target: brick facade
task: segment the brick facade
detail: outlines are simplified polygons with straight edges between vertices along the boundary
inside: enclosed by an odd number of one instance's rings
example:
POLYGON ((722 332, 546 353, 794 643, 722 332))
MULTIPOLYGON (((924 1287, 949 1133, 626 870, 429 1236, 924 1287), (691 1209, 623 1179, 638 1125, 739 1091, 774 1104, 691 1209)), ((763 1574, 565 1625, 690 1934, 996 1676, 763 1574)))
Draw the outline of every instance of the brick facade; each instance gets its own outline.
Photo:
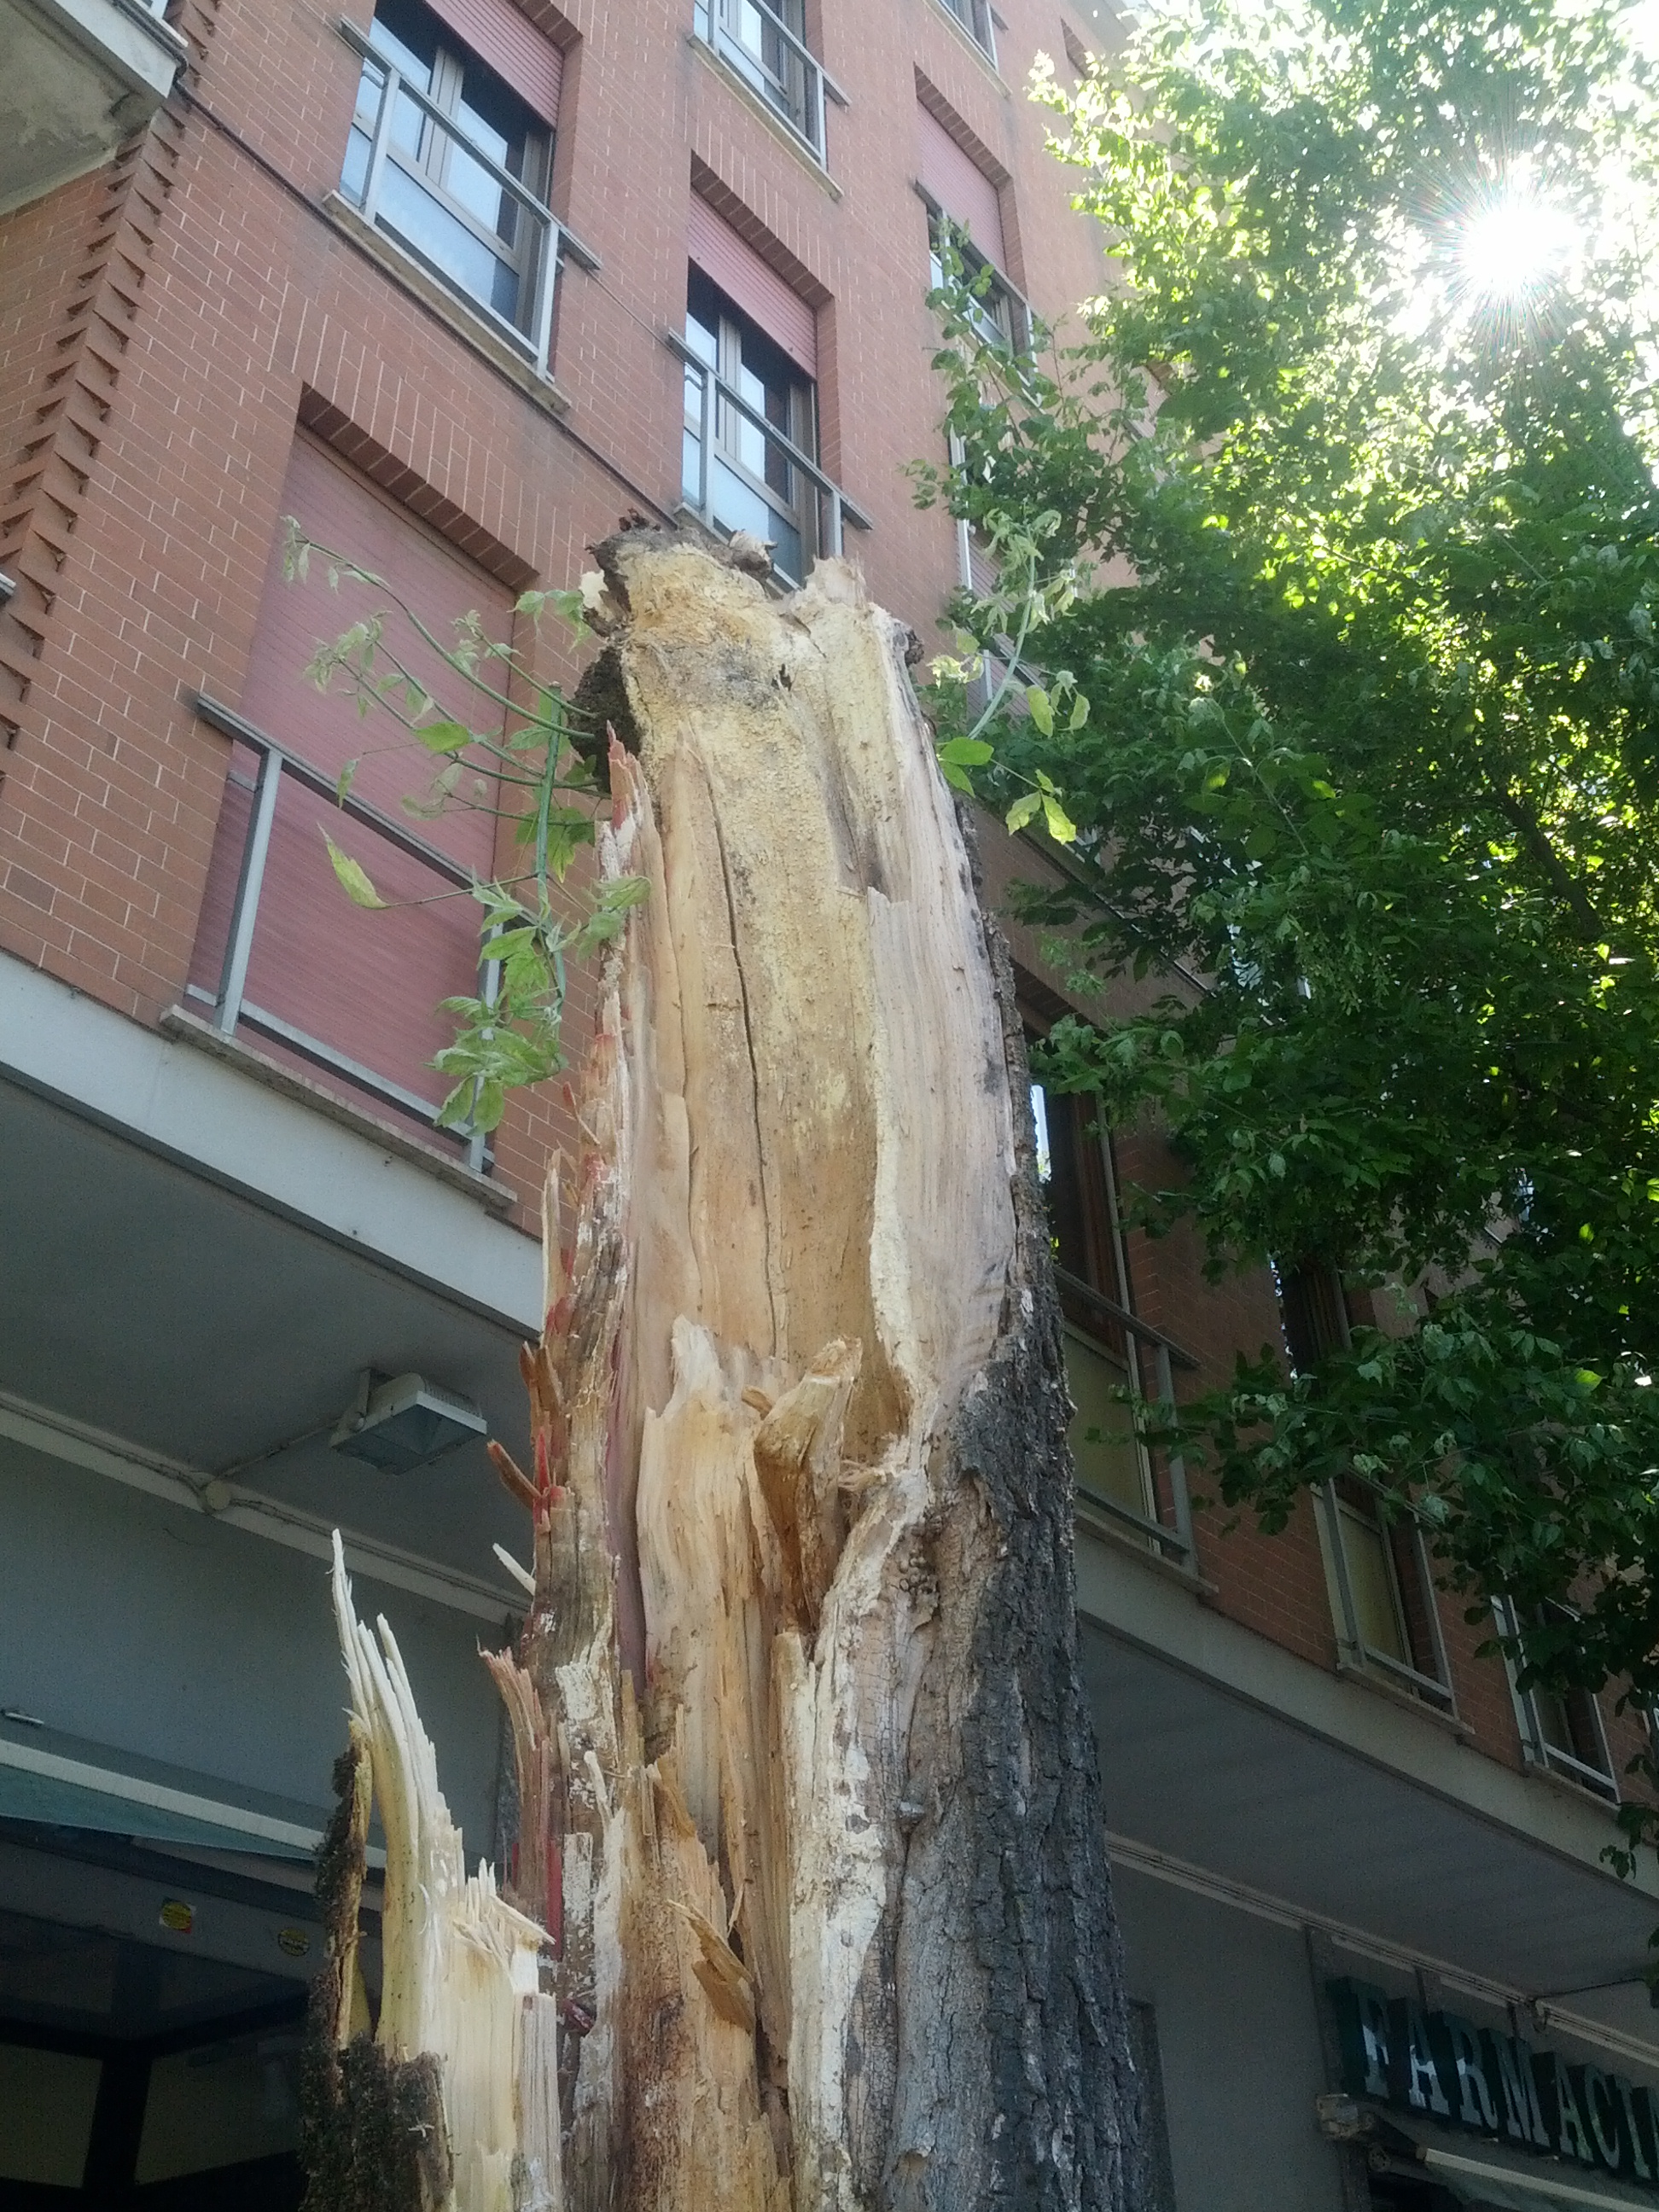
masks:
MULTIPOLYGON (((939 0, 807 8, 808 40, 849 100, 830 110, 826 174, 695 40, 681 0, 524 9, 565 55, 551 204, 601 264, 562 272, 550 392, 503 370, 459 305, 447 309, 365 245, 334 202, 361 64, 325 6, 187 0, 174 13, 193 58, 168 109, 111 165, 0 221, 0 566, 18 586, 0 623, 0 947, 151 1026, 185 997, 226 781, 229 744, 192 710, 194 692, 241 702, 295 435, 318 438, 500 586, 568 586, 623 512, 668 514, 678 501, 682 368, 661 338, 684 325, 688 213, 694 191, 709 203, 817 313, 821 461, 874 525, 849 541, 876 594, 929 639, 958 571, 953 526, 910 502, 904 466, 939 451, 924 208, 915 191, 920 107, 941 124, 997 191, 1009 279, 1048 315, 1099 288, 1105 271, 1093 228, 1068 215, 1066 178, 1043 155, 1043 119, 1020 89, 1035 55, 1093 38, 1054 0, 1004 0, 999 71, 939 0)), ((1311 1509, 1273 1539, 1206 1506, 1196 1538, 1206 1602, 1323 1669, 1337 1663, 1331 1608, 1311 1509)), ((1138 1310, 1195 1353, 1206 1384, 1278 1334, 1274 1291, 1266 1273, 1209 1285, 1187 1235, 1154 1244, 1133 1232, 1128 1261, 1138 1310)), ((1522 1764, 1508 1686, 1454 1601, 1441 1604, 1462 1725, 1493 1759, 1522 1764)), ((496 1144, 496 1172, 532 1202, 550 1147, 569 1133, 559 1087, 514 1100, 496 1144)), ((1142 1135, 1120 1146, 1125 1176, 1153 1180, 1176 1164, 1142 1135)), ((985 859, 994 891, 1022 864, 992 831, 985 859)), ((1613 1728, 1620 1766, 1638 1741, 1629 1720, 1613 1728)), ((1017 955, 1040 973, 1042 948, 1015 929, 1017 955)), ((579 1035, 588 1012, 577 982, 570 1026, 579 1035)))

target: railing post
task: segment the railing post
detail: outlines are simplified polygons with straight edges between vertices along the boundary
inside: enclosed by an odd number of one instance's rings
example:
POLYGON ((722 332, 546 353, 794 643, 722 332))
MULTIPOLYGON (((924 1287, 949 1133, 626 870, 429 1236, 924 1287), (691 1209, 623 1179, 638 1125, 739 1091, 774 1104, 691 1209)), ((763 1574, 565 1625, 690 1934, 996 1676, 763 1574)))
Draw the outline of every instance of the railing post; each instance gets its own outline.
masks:
MULTIPOLYGON (((1176 1533, 1182 1540, 1188 1565, 1195 1565, 1191 1510, 1183 1455, 1176 1449, 1169 1449, 1165 1456, 1170 1486, 1171 1507, 1176 1533)), ((1174 1408, 1175 1403, 1171 1364, 1167 1346, 1161 1343, 1155 1346, 1157 1382, 1161 1403, 1174 1408)))
POLYGON ((1420 1597, 1426 1615, 1437 1679, 1449 1693, 1453 1691, 1453 1681, 1439 1614, 1431 1564, 1420 1522, 1413 1516, 1412 1528, 1414 1563, 1418 1571, 1420 1597))
MULTIPOLYGON (((469 1133, 466 1153, 467 1164, 474 1173, 483 1174, 485 1169, 488 1144, 487 1132, 475 1127, 469 1133)), ((493 1007, 497 997, 501 971, 501 962, 489 957, 483 963, 483 987, 481 996, 493 1007)))
POLYGON ((550 214, 544 219, 538 297, 536 303, 535 343, 535 368, 543 375, 548 374, 550 349, 551 324, 562 240, 561 226, 550 214))
POLYGON ((699 364, 701 384, 699 511, 705 521, 712 520, 711 492, 711 450, 714 421, 714 375, 706 364, 699 364))
POLYGON ((820 66, 813 65, 811 71, 813 88, 812 101, 814 112, 814 144, 820 163, 827 169, 827 143, 823 71, 820 66))
POLYGON ((1319 1486, 1316 1492, 1317 1508, 1324 1513, 1344 1623, 1339 1639, 1356 1662, 1364 1661, 1365 1649, 1350 1576, 1345 1540, 1334 1486, 1328 1482, 1319 1486))
POLYGON ((280 784, 282 761, 278 753, 262 751, 255 787, 252 814, 243 851, 215 1017, 215 1026, 228 1037, 235 1031, 244 996, 262 884, 280 784))
POLYGON ((392 121, 401 80, 394 66, 376 58, 384 73, 381 99, 364 180, 362 211, 366 222, 372 225, 375 220, 380 189, 391 137, 392 121))
POLYGON ((830 538, 829 551, 832 557, 841 557, 843 549, 843 522, 841 495, 838 488, 832 485, 830 493, 830 538))

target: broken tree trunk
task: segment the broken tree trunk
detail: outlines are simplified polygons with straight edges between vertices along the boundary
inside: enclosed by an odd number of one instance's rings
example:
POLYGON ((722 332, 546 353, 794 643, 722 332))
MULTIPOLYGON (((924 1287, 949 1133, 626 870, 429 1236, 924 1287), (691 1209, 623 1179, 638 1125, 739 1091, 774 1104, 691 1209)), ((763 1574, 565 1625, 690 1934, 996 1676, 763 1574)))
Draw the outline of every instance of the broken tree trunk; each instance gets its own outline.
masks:
POLYGON ((603 967, 598 1030, 578 1098, 584 1152, 549 1177, 545 1334, 524 1357, 535 1446, 528 1471, 492 1447, 534 1530, 534 1594, 520 1649, 490 1660, 513 1725, 521 1828, 505 1894, 465 1869, 392 1635, 359 1628, 337 1568, 356 1744, 332 1857, 360 1864, 368 1759, 389 1846, 378 2069, 349 2019, 356 1889, 331 1943, 312 2124, 312 2212, 373 2201, 488 2212, 1041 2212, 1128 2206, 1134 2101, 1093 1747, 1076 1667, 1066 1400, 1011 974, 904 672, 904 634, 835 562, 786 602, 699 544, 641 531, 604 547, 596 615, 631 750, 613 741, 600 866, 650 885, 603 967), (353 2128, 384 2130, 399 2090, 430 2130, 434 2059, 445 2136, 385 2199, 349 2194, 353 2128))

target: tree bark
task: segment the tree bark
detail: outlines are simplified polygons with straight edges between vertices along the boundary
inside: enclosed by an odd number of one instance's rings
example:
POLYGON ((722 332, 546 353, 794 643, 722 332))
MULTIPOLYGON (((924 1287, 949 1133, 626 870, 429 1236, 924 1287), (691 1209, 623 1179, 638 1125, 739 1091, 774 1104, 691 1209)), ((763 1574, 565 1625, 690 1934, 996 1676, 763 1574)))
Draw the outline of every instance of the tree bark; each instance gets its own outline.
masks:
MULTIPOLYGON (((628 708, 599 865, 649 886, 602 965, 598 1028, 579 1097, 584 1152, 549 1176, 546 1331, 525 1357, 536 1458, 527 1472, 493 1449, 532 1523, 535 1592, 520 1650, 490 1660, 514 1727, 521 1828, 510 1881, 466 1880, 388 1628, 369 1638, 336 1571, 355 1709, 387 1835, 386 1984, 376 2038, 392 2064, 437 2060, 448 2142, 419 2185, 471 2212, 1127 2212, 1135 2103, 1092 1735, 1077 1673, 1067 1398, 1011 969, 905 675, 902 633, 836 562, 783 602, 700 543, 638 531, 599 548, 608 682, 628 708)), ((311 2212, 335 2212, 351 2119, 341 2064, 317 2066, 311 2212)), ((339 1987, 315 2014, 333 2048, 355 2049, 339 1987)))

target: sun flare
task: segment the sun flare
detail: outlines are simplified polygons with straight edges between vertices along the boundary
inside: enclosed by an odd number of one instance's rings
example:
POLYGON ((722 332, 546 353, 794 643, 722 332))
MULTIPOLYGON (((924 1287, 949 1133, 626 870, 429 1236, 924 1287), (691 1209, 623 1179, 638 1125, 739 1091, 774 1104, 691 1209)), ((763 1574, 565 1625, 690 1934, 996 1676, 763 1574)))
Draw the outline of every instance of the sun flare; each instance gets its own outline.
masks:
POLYGON ((1522 304, 1563 270, 1572 243, 1571 226, 1565 217, 1529 188, 1516 185, 1503 191, 1471 215, 1462 228, 1456 251, 1461 288, 1471 300, 1496 306, 1522 304))

